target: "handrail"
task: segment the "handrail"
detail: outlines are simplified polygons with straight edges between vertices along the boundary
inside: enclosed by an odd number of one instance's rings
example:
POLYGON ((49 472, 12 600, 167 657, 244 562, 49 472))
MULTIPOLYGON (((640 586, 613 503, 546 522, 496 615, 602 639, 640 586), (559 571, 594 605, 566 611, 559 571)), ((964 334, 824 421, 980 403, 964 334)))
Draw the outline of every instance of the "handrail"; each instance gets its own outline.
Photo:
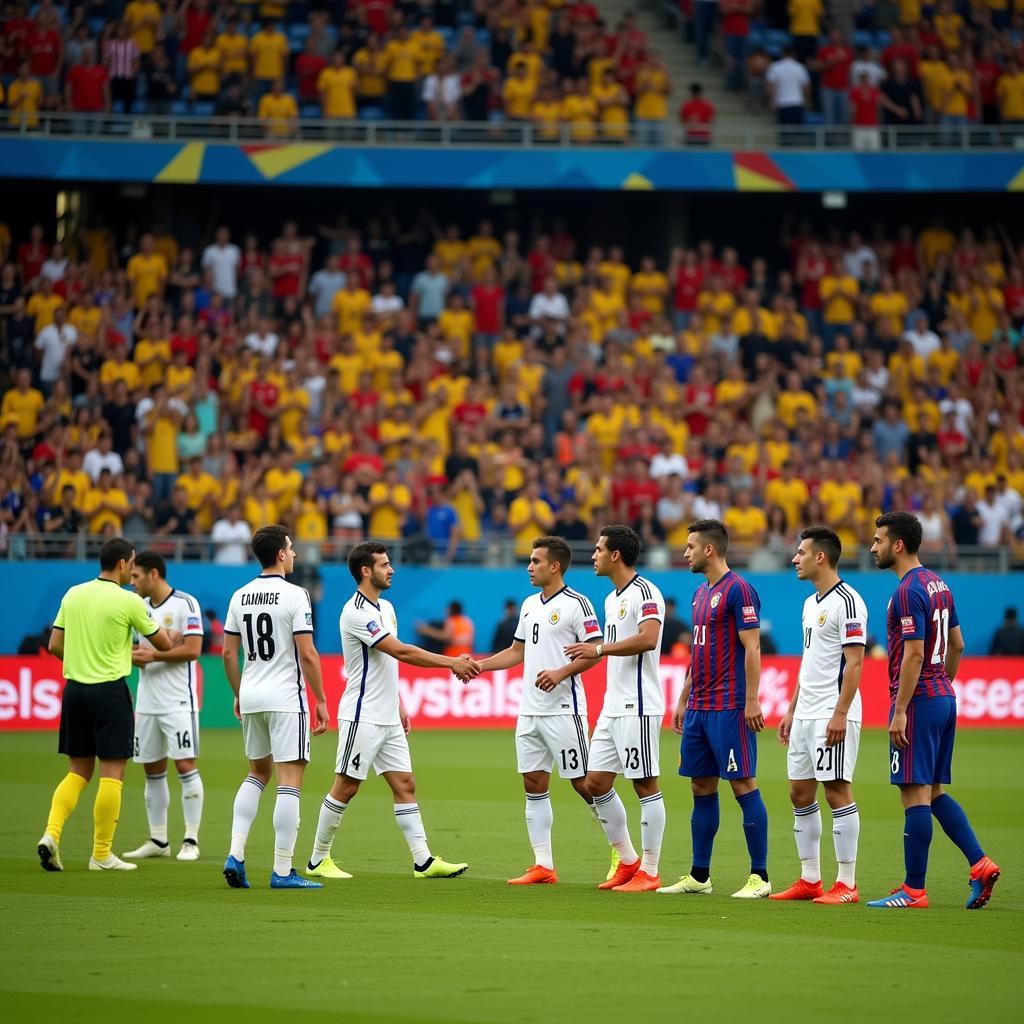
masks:
MULTIPOLYGON (((445 556, 445 545, 436 544, 424 535, 416 535, 387 542, 397 563, 443 565, 452 564, 497 567, 522 566, 526 556, 516 553, 516 541, 509 536, 460 543, 454 563, 445 556)), ((83 533, 72 534, 42 533, 0 535, 0 562, 59 558, 86 561, 95 560, 105 536, 83 533)), ((959 546, 953 554, 943 551, 922 551, 922 558, 934 569, 972 572, 1005 573, 1024 567, 1024 553, 1002 546, 996 548, 959 546)), ((130 532, 137 550, 151 548, 169 560, 215 562, 218 548, 238 548, 238 541, 215 544, 210 535, 149 535, 130 532)), ((756 571, 790 571, 791 551, 746 547, 733 543, 729 551, 730 564, 756 571)), ((324 563, 342 564, 355 540, 331 537, 321 541, 294 541, 305 569, 324 563)), ((640 563, 649 569, 687 569, 682 548, 654 542, 642 554, 640 563)), ((870 571, 876 566, 867 546, 844 550, 843 564, 851 570, 870 571)), ((589 540, 570 543, 574 561, 585 562, 593 551, 593 543, 589 540)))
POLYGON ((41 112, 0 119, 0 138, 13 135, 62 140, 154 142, 199 141, 216 144, 309 142, 342 147, 438 148, 443 147, 529 148, 540 152, 560 147, 711 151, 790 149, 871 152, 900 151, 1024 151, 1024 125, 945 125, 860 127, 812 124, 782 126, 763 121, 728 121, 708 128, 709 137, 703 140, 694 128, 675 123, 614 125, 590 124, 590 136, 583 139, 581 126, 562 122, 546 130, 529 121, 491 121, 479 122, 297 119, 293 125, 275 126, 257 117, 178 116, 143 114, 41 112))

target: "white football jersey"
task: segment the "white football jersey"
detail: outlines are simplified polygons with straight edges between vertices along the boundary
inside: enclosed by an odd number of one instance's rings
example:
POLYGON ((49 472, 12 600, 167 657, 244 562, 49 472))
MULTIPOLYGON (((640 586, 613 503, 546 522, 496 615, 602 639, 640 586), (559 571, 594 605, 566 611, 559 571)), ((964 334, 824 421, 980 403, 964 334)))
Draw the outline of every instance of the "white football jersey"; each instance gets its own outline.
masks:
POLYGON ((241 713, 308 711, 305 689, 294 636, 313 633, 311 602, 308 591, 276 574, 265 574, 254 579, 232 595, 225 621, 225 633, 240 636, 244 659, 240 692, 241 713))
MULTIPOLYGON (((194 712, 200 710, 195 687, 195 662, 154 662, 140 668, 136 712, 142 714, 164 714, 184 710, 194 712)), ((159 605, 153 606, 149 597, 144 600, 149 617, 162 627, 180 632, 184 637, 204 635, 202 615, 196 598, 175 588, 159 605)), ((140 646, 152 647, 147 638, 139 638, 140 646)))
POLYGON ((587 598, 566 586, 545 601, 540 592, 532 594, 523 602, 515 639, 525 645, 523 686, 519 712, 523 716, 557 715, 566 714, 587 716, 586 697, 580 676, 574 674, 547 693, 534 686, 538 674, 544 670, 561 668, 569 663, 563 648, 579 641, 601 641, 602 633, 595 611, 587 598))
POLYGON ((397 618, 392 603, 382 598, 377 605, 358 590, 343 607, 339 622, 346 673, 346 685, 339 704, 338 719, 380 725, 400 725, 399 706, 399 663, 395 658, 375 649, 384 638, 398 633, 397 618))
MULTIPOLYGON (((850 645, 865 646, 867 633, 867 608, 861 596, 847 584, 841 581, 821 597, 814 593, 805 601, 802 620, 804 649, 799 674, 799 694, 794 715, 796 719, 832 718, 841 688, 846 664, 844 647, 850 645)), ((847 715, 850 721, 861 722, 861 698, 858 690, 847 715)))
POLYGON ((662 594, 653 583, 637 575, 622 589, 609 594, 605 602, 605 639, 609 644, 638 635, 640 623, 651 620, 659 622, 658 643, 653 650, 637 656, 621 657, 607 656, 607 685, 602 712, 607 717, 665 715, 664 693, 659 675, 661 637, 665 616, 665 604, 662 594))

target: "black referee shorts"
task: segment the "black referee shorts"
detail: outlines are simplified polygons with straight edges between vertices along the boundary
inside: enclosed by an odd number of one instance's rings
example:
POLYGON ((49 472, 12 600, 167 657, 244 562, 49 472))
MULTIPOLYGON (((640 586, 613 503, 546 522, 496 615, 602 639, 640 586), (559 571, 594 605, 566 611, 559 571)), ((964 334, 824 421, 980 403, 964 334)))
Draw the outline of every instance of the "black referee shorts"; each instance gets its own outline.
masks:
POLYGON ((134 714, 130 692, 124 678, 118 680, 93 684, 85 684, 68 680, 63 693, 59 734, 59 753, 72 757, 97 757, 101 759, 119 759, 132 757, 134 742, 134 714))

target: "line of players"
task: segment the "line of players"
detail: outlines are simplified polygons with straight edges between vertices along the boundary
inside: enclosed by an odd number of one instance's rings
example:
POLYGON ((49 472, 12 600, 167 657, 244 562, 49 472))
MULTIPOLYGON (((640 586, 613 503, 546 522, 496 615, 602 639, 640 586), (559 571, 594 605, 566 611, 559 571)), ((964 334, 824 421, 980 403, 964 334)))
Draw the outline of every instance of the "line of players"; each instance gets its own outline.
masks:
MULTIPOLYGON (((710 865, 719 822, 718 783, 727 779, 741 810, 751 873, 734 898, 857 903, 856 864, 860 819, 851 789, 862 721, 859 689, 867 632, 867 610, 860 595, 839 578, 840 540, 824 526, 806 529, 792 561, 798 578, 814 586, 802 615, 804 647, 798 685, 777 733, 787 753, 800 879, 774 895, 767 873, 768 817, 756 780, 757 738, 765 723, 758 700, 760 603, 754 588, 727 565, 728 535, 722 522, 702 519, 690 525, 685 554, 691 571, 706 578, 694 594, 692 660, 671 725, 682 738, 679 774, 691 778, 693 866, 675 885, 661 885, 659 862, 666 817, 659 785, 658 738, 666 707, 658 670, 665 602, 657 587, 635 571, 641 539, 626 525, 602 528, 592 558, 594 572, 610 581, 603 632, 588 598, 565 585, 572 551, 558 536, 537 538, 526 570, 536 591, 523 602, 513 645, 481 661, 435 655, 399 640, 395 607, 383 597, 395 575, 385 545, 364 541, 348 555, 356 590, 341 612, 340 628, 348 682, 341 700, 335 782, 321 805, 313 849, 302 876, 292 866, 299 821, 299 796, 312 735, 325 731, 328 719, 307 591, 287 581, 296 556, 283 526, 263 527, 252 540, 262 573, 232 596, 226 620, 224 662, 251 767, 236 795, 225 877, 231 887, 248 888, 244 847, 264 789, 277 771, 273 888, 321 888, 316 878, 351 878, 332 860, 332 846, 346 809, 373 766, 393 791, 395 819, 409 846, 415 878, 456 877, 468 868, 431 854, 417 801, 408 742, 409 720, 399 696, 398 663, 449 670, 464 682, 484 672, 524 665, 524 683, 516 732, 517 761, 526 793, 526 823, 535 863, 513 885, 556 884, 549 789, 552 768, 571 783, 603 830, 612 851, 611 869, 597 888, 625 892, 711 895, 710 865), (838 877, 827 893, 821 883, 819 782, 831 808, 838 877), (607 685, 601 715, 588 742, 583 673, 608 658, 607 685), (625 806, 613 786, 618 774, 631 781, 641 806, 640 851, 631 842, 625 806), (316 698, 310 712, 304 680, 316 698)), ((1000 871, 980 846, 963 810, 948 794, 956 717, 952 686, 964 644, 951 592, 917 557, 922 529, 916 517, 902 511, 878 517, 872 550, 879 568, 893 569, 901 581, 887 611, 891 711, 889 772, 905 806, 904 884, 868 906, 892 909, 928 907, 925 879, 933 816, 970 864, 968 909, 986 905, 1000 871)), ((175 761, 182 780, 187 836, 178 859, 196 859, 201 800, 190 657, 153 654, 142 643, 134 660, 142 667, 135 758, 146 765, 146 805, 152 838, 126 857, 167 856, 166 756, 175 761), (178 707, 169 710, 170 675, 178 677, 178 707), (152 661, 182 663, 158 676, 152 661)), ((132 583, 191 650, 199 646, 188 610, 195 600, 168 586, 159 556, 139 555, 132 583)))

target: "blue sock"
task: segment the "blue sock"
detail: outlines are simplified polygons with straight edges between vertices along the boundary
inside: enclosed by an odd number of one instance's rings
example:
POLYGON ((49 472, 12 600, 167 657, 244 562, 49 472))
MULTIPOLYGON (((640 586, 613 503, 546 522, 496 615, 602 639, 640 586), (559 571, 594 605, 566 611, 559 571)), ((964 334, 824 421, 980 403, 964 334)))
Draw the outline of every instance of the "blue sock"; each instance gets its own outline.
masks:
POLYGON ((913 889, 924 889, 927 869, 929 848, 931 842, 933 830, 931 807, 925 804, 905 808, 904 850, 906 871, 905 884, 913 889))
POLYGON ((931 802, 931 812, 949 838, 962 852, 971 866, 985 856, 963 808, 947 792, 931 802))
POLYGON ((759 788, 736 798, 743 813, 743 829, 751 861, 751 873, 759 876, 767 882, 768 822, 767 811, 759 790, 759 788))
POLYGON ((693 864, 690 875, 702 883, 708 880, 714 840, 720 825, 720 809, 718 792, 705 796, 695 796, 693 811, 691 817, 691 830, 693 853, 693 864))

